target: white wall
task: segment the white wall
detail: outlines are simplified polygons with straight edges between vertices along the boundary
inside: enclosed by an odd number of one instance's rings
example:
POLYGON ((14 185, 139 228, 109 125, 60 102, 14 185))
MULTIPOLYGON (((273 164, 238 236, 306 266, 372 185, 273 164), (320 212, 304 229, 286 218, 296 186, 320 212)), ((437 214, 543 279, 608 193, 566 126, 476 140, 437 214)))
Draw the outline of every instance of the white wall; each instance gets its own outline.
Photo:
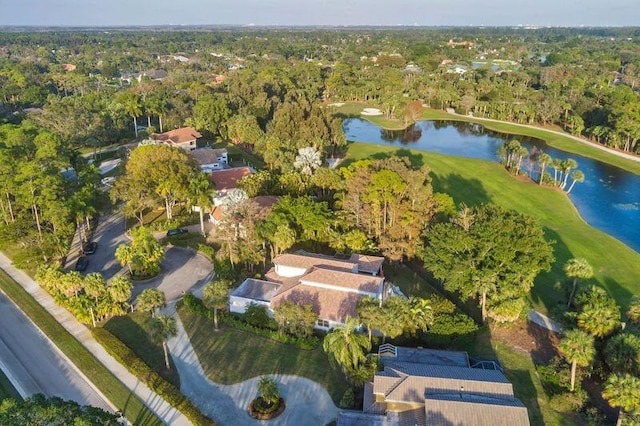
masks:
POLYGON ((278 275, 284 277, 293 277, 302 276, 306 271, 306 269, 302 268, 275 264, 275 270, 278 275))
POLYGON ((229 302, 229 312, 241 314, 245 313, 248 306, 252 303, 266 307, 268 311, 270 311, 268 302, 259 301, 252 299, 245 298, 231 295, 229 302))

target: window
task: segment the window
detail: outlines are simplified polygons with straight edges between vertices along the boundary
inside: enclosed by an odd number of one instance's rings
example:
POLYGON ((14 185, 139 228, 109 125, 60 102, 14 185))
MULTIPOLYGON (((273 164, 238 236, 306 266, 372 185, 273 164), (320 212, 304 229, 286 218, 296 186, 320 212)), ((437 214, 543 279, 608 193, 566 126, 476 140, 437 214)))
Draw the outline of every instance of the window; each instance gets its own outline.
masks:
POLYGON ((328 328, 329 328, 329 321, 321 319, 318 319, 316 322, 316 323, 319 327, 328 328))

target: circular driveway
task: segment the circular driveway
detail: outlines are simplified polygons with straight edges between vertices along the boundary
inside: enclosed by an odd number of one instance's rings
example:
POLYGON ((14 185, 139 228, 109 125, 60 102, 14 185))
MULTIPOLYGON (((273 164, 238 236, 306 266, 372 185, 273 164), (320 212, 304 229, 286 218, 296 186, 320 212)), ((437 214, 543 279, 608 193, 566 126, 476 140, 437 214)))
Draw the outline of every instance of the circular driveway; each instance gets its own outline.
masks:
POLYGON ((213 277, 213 272, 212 263, 206 258, 190 248, 177 247, 173 246, 166 249, 164 258, 161 264, 161 273, 156 277, 141 283, 137 283, 133 281, 132 297, 135 299, 142 291, 148 288, 156 288, 164 292, 167 302, 173 301, 182 297, 184 293, 190 290, 197 290, 209 282, 213 277))

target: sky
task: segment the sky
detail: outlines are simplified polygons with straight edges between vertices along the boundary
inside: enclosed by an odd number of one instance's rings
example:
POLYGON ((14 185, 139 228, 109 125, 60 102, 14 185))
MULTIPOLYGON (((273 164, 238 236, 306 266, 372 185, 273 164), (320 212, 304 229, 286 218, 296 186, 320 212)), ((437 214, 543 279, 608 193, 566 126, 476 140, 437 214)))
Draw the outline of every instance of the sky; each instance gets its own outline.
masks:
POLYGON ((159 25, 266 25, 273 26, 344 25, 495 26, 531 25, 545 26, 640 26, 640 4, 637 0, 392 0, 107 0, 0 0, 0 26, 106 26, 159 25))

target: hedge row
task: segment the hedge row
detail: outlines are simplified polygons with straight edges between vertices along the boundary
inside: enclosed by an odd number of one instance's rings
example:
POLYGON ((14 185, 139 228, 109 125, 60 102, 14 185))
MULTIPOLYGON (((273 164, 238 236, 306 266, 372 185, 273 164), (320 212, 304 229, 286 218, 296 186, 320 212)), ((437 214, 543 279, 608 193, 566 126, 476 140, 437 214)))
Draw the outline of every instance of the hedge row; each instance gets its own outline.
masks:
POLYGON ((194 405, 174 386, 167 381, 154 371, 146 364, 129 348, 121 341, 107 330, 99 327, 92 330, 93 337, 104 347, 106 351, 151 389, 159 395, 172 406, 184 414, 194 425, 203 426, 211 426, 216 425, 214 421, 207 417, 194 405))
MULTIPOLYGON (((320 341, 315 335, 307 338, 301 338, 290 335, 277 330, 273 330, 249 324, 242 320, 241 317, 231 314, 221 314, 220 312, 218 316, 220 321, 232 327, 287 344, 291 344, 303 350, 313 350, 319 347, 320 341)), ((206 308, 201 300, 189 293, 184 296, 183 300, 184 304, 192 313, 212 319, 212 312, 206 308)))

